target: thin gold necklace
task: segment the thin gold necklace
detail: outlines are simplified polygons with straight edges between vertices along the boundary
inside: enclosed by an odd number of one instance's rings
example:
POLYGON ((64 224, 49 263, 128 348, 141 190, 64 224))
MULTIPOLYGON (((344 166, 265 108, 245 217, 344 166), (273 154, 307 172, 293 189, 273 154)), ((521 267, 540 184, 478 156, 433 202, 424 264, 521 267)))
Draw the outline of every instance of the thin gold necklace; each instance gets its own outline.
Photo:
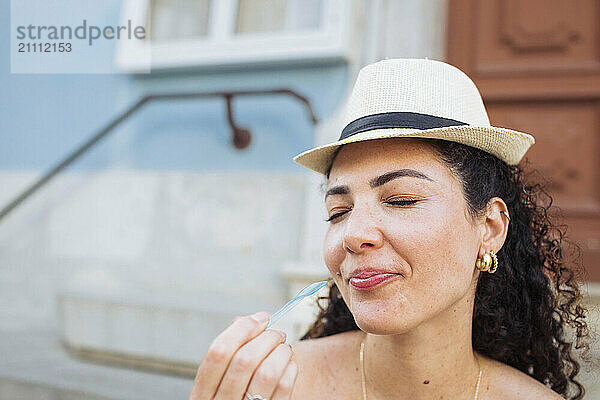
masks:
MULTIPOLYGON (((361 378, 362 386, 363 400, 367 400, 366 383, 364 365, 364 345, 366 334, 361 341, 360 352, 360 360, 361 378)), ((474 398, 474 400, 478 400, 478 393, 481 379, 482 375, 482 370, 478 359, 475 355, 479 367, 479 371, 474 398)))

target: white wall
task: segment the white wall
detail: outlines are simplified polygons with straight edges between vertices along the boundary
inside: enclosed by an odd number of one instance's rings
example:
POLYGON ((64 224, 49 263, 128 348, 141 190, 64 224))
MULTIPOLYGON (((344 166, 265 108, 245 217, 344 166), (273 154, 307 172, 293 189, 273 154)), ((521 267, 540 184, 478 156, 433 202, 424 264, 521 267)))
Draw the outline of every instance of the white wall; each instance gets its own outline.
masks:
MULTIPOLYGON (((293 173, 209 173, 107 171, 98 173, 65 173, 7 217, 0 226, 0 330, 61 329, 56 298, 68 299, 71 310, 76 300, 125 305, 152 309, 185 310, 224 315, 224 319, 207 334, 215 336, 236 315, 263 310, 272 311, 286 300, 286 283, 280 272, 281 266, 291 258, 298 258, 305 192, 302 179, 293 173)), ((0 201, 1 205, 33 178, 33 174, 1 173, 0 187, 4 188, 0 201)), ((110 333, 105 318, 94 322, 89 315, 81 314, 79 322, 69 317, 70 328, 74 328, 78 322, 97 338, 103 329, 110 333)), ((189 359, 197 359, 210 338, 206 337, 194 349, 199 353, 189 355, 189 359)), ((135 337, 135 327, 129 326, 122 333, 135 337)), ((139 331, 149 330, 148 326, 139 325, 139 331)), ((115 340, 105 337, 107 344, 115 340)))

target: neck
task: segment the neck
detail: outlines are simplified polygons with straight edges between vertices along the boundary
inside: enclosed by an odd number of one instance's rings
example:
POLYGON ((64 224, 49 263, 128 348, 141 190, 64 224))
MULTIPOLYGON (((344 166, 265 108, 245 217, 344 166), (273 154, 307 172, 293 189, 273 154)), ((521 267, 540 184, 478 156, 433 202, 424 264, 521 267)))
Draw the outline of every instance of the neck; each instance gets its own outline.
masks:
POLYGON ((426 399, 436 398, 473 399, 480 369, 479 361, 473 351, 471 342, 472 316, 472 300, 463 300, 431 320, 408 332, 396 335, 379 335, 367 334, 365 338, 364 353, 364 365, 368 400, 395 398, 426 399), (466 316, 459 320, 458 315, 466 316))

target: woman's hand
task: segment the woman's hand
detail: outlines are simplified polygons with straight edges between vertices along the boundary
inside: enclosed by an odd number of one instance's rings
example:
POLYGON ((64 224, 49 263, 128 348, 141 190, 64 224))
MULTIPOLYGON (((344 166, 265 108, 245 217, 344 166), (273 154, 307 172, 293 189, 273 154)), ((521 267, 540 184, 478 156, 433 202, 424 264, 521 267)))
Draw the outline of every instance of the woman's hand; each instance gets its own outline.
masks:
POLYGON ((265 330, 269 320, 269 315, 263 311, 251 316, 237 317, 232 324, 216 337, 209 347, 199 367, 189 400, 238 400, 247 399, 246 394, 257 395, 270 400, 290 400, 298 369, 292 358, 293 353, 290 345, 285 343, 285 333, 271 329, 265 330))

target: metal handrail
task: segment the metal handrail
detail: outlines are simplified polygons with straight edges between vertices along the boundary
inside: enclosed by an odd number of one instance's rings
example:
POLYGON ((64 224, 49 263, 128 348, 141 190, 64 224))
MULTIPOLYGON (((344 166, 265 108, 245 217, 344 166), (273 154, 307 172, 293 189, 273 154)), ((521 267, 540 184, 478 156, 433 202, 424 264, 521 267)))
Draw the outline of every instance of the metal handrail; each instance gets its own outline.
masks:
POLYGON ((5 206, 0 212, 0 221, 13 210, 31 196, 63 170, 88 151, 117 127, 148 103, 156 101, 185 100, 212 97, 222 97, 226 99, 228 121, 234 134, 233 143, 238 148, 244 148, 250 141, 250 132, 246 129, 240 128, 235 125, 231 109, 231 99, 235 96, 279 94, 289 95, 304 103, 309 112, 310 118, 314 125, 318 122, 310 103, 307 98, 289 89, 274 89, 270 90, 255 90, 224 92, 204 92, 172 93, 152 94, 144 96, 95 134, 42 176, 5 206))

